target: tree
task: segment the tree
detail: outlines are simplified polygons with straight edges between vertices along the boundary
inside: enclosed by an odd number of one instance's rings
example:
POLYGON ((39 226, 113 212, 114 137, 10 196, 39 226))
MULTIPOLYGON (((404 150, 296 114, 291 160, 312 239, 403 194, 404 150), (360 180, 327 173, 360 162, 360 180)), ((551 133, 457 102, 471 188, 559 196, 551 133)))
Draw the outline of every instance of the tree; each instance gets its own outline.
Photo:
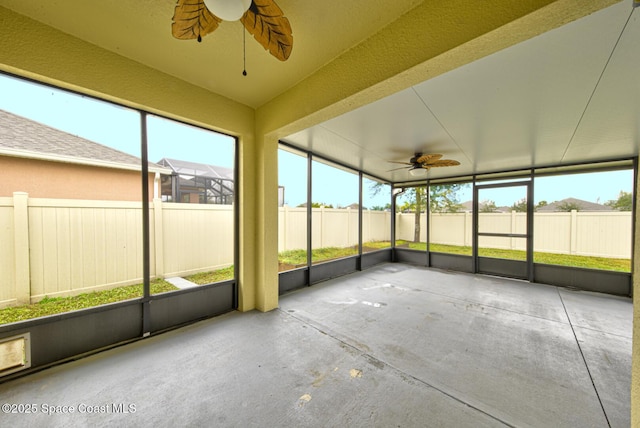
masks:
POLYGON ((469 186, 469 184, 455 184, 430 185, 430 193, 429 206, 431 212, 445 213, 453 213, 458 212, 463 208, 458 199, 457 193, 461 190, 469 186))
POLYGON ((536 211, 540 208, 548 205, 548 202, 546 200, 542 200, 536 205, 534 210, 536 211))
POLYGON ((370 210, 375 211, 384 211, 391 210, 391 205, 392 204, 388 203, 384 205, 386 206, 378 206, 380 205, 372 206, 370 209, 370 210))
MULTIPOLYGON (((320 203, 316 202, 312 202, 311 207, 314 208, 322 208, 320 207, 328 208, 332 208, 334 207, 330 204, 320 203)), ((303 203, 297 206, 298 207, 306 207, 307 205, 307 203, 303 203)))
POLYGON ((486 213, 493 213, 498 211, 495 202, 491 200, 483 200, 485 201, 481 201, 479 205, 480 205, 479 212, 486 213))
MULTIPOLYGON (((457 193, 462 189, 469 186, 469 184, 457 184, 451 184, 433 185, 429 186, 430 191, 429 196, 429 209, 433 212, 457 212, 461 210, 462 206, 458 199, 457 193)), ((427 195, 426 191, 426 187, 414 187, 406 189, 402 197, 404 202, 401 206, 396 208, 402 211, 414 212, 415 216, 414 225, 414 242, 419 242, 421 229, 420 220, 420 216, 424 212, 427 195)), ((370 188, 371 193, 374 197, 383 187, 383 183, 373 183, 370 188)))
POLYGON ((527 212, 527 202, 526 198, 522 198, 522 199, 516 202, 511 206, 511 210, 513 211, 520 212, 527 212))
POLYGON ((403 193, 403 198, 406 199, 404 203, 401 207, 401 211, 412 211, 414 214, 414 242, 420 242, 420 232, 421 230, 420 217, 424 209, 424 202, 426 195, 426 189, 423 187, 413 187, 408 189, 403 193))
POLYGON ((609 206, 614 209, 618 211, 632 211, 633 201, 633 196, 631 192, 620 191, 619 195, 617 200, 610 200, 605 203, 605 205, 609 206))

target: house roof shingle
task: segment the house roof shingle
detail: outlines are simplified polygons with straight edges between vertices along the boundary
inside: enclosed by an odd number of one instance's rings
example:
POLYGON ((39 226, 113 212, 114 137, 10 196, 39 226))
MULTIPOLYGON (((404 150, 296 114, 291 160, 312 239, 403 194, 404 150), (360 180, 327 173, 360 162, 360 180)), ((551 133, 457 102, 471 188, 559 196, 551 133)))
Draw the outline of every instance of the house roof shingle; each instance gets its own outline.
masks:
MULTIPOLYGON (((60 130, 9 112, 0 110, 0 153, 18 155, 25 157, 35 157, 43 159, 50 155, 53 160, 72 160, 78 163, 96 164, 96 161, 125 166, 139 168, 141 164, 140 158, 60 130)), ((149 162, 150 166, 158 166, 149 162)))
MULTIPOLYGON (((566 198, 559 201, 553 202, 541 207, 537 207, 536 211, 541 212, 550 212, 565 211, 561 208, 566 204, 578 206, 580 211, 612 211, 613 209, 609 206, 591 202, 575 198, 566 198)), ((461 203, 462 211, 472 211, 472 201, 465 201, 467 202, 461 203)), ((511 212, 511 207, 504 206, 502 207, 496 207, 496 212, 511 212)), ((482 210, 484 205, 481 201, 478 206, 482 210)))
POLYGON ((538 208, 537 211, 542 212, 565 211, 562 209, 563 205, 571 205, 579 207, 579 211, 613 211, 613 209, 609 206, 591 202, 575 198, 566 198, 559 201, 555 201, 544 206, 538 208))

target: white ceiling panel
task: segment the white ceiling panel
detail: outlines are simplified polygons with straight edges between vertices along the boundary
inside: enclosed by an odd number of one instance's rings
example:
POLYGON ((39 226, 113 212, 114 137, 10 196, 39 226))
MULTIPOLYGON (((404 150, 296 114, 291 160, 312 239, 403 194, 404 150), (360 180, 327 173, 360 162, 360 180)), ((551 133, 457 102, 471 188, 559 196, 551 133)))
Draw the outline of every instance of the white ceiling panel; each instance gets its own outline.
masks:
POLYGON ((284 139, 286 141, 390 181, 405 181, 413 178, 405 171, 389 172, 388 160, 406 160, 416 151, 441 153, 462 163, 456 167, 431 169, 429 173, 432 178, 609 159, 637 155, 640 132, 640 84, 635 78, 640 67, 640 55, 637 42, 640 38, 640 12, 633 13, 629 2, 621 2, 611 7, 457 69, 284 139), (616 47, 617 42, 630 15, 626 30, 616 47))
POLYGON ((621 29, 621 23, 616 11, 608 10, 601 14, 591 16, 480 60, 417 86, 416 90, 469 157, 475 160, 475 172, 487 171, 497 166, 495 158, 500 158, 500 164, 521 167, 560 161, 575 129, 621 29))
POLYGON ((390 160, 406 160, 417 151, 428 151, 433 150, 433 145, 438 145, 438 149, 442 150, 454 143, 414 91, 410 88, 376 102, 357 109, 347 115, 341 116, 327 122, 322 125, 359 145, 365 146, 369 150, 382 155, 390 160))
MULTIPOLYGON (((637 155, 640 130, 640 81, 637 74, 640 69, 640 53, 638 42, 640 38, 640 15, 636 12, 630 18, 596 89, 563 160, 570 162, 576 162, 592 157, 612 157, 637 155)), ((619 8, 618 20, 623 21, 628 15, 623 8, 619 8)))

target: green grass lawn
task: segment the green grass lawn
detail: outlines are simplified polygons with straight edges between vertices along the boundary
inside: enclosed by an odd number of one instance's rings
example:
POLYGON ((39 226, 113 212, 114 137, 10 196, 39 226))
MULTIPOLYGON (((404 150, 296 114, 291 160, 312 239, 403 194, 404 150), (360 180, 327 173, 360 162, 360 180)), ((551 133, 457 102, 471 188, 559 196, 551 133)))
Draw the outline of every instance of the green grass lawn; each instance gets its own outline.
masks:
MULTIPOLYGON (((143 293, 143 288, 142 284, 114 288, 108 290, 86 293, 71 297, 46 297, 37 303, 27 305, 5 308, 0 310, 0 324, 8 323, 77 310, 98 306, 100 305, 142 297, 143 293)), ((178 289, 164 280, 159 279, 151 282, 151 293, 155 294, 170 291, 178 289)))
POLYGON ((190 281, 202 285, 217 282, 226 280, 233 279, 234 275, 234 265, 221 269, 215 271, 199 273, 184 278, 190 281))
MULTIPOLYGON (((312 259, 313 263, 357 255, 358 249, 357 245, 343 248, 337 247, 327 247, 312 250, 312 259)), ((279 263, 282 265, 294 266, 304 266, 307 262, 307 254, 306 250, 291 250, 280 252, 278 256, 279 263)), ((387 248, 391 247, 389 241, 372 241, 363 243, 363 251, 387 248)))
MULTIPOLYGON (((534 252, 534 263, 567 266, 592 269, 596 269, 627 272, 631 272, 631 259, 623 259, 561 254, 538 252, 534 252)), ((479 256, 518 260, 526 260, 526 251, 485 248, 479 250, 479 256)), ((456 246, 436 244, 431 244, 431 251, 453 254, 472 255, 472 251, 471 247, 456 246)), ((402 241, 398 241, 397 245, 423 251, 426 251, 426 244, 402 241)))
MULTIPOLYGON (((0 324, 8 323, 87 308, 120 301, 141 297, 143 293, 141 284, 82 294, 72 297, 43 298, 39 303, 0 309, 0 324)), ((533 261, 537 263, 626 272, 630 272, 631 263, 629 259, 618 259, 569 255, 535 252, 533 261)), ((312 259, 314 263, 351 256, 357 254, 357 246, 343 248, 331 247, 312 250, 312 259)), ((184 278, 198 284, 207 284, 232 279, 234 275, 234 266, 214 271, 195 274, 184 278)), ((307 262, 306 250, 292 250, 279 253, 279 261, 282 270, 305 266, 307 262)), ((480 256, 519 260, 526 260, 525 251, 494 249, 481 249, 480 256)), ((472 255, 471 247, 431 244, 431 251, 453 254, 472 255)), ((178 289, 160 278, 151 282, 151 295, 178 289)), ((397 246, 426 252, 426 244, 403 241, 397 241, 397 246)), ((363 244, 363 248, 370 249, 388 248, 391 243, 387 242, 369 242, 363 244)))

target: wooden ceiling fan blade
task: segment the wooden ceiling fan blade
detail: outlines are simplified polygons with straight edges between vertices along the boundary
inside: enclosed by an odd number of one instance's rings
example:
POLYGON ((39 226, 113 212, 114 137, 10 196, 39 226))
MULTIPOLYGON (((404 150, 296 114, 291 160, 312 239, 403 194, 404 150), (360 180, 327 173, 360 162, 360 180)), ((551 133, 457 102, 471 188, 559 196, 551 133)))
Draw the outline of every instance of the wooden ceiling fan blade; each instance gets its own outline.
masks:
POLYGON ((172 34, 175 38, 183 40, 196 39, 200 42, 201 38, 217 29, 222 20, 210 12, 206 7, 203 0, 178 0, 174 12, 172 26, 172 34))
POLYGON ((425 154, 418 157, 417 156, 416 162, 422 164, 431 163, 438 160, 444 156, 441 154, 425 154))
POLYGON ((400 164, 405 165, 412 166, 413 164, 408 162, 394 161, 387 161, 390 163, 400 164))
POLYGON ((282 61, 286 61, 289 57, 291 53, 293 45, 292 29, 290 23, 274 0, 253 0, 250 7, 240 20, 248 32, 267 50, 274 56, 282 61))
POLYGON ((438 160, 434 162, 429 164, 430 167, 442 167, 455 166, 460 165, 460 162, 453 160, 446 159, 444 160, 438 160))
POLYGON ((401 167, 399 168, 395 168, 387 171, 385 172, 389 172, 405 169, 409 169, 406 167, 401 167))

